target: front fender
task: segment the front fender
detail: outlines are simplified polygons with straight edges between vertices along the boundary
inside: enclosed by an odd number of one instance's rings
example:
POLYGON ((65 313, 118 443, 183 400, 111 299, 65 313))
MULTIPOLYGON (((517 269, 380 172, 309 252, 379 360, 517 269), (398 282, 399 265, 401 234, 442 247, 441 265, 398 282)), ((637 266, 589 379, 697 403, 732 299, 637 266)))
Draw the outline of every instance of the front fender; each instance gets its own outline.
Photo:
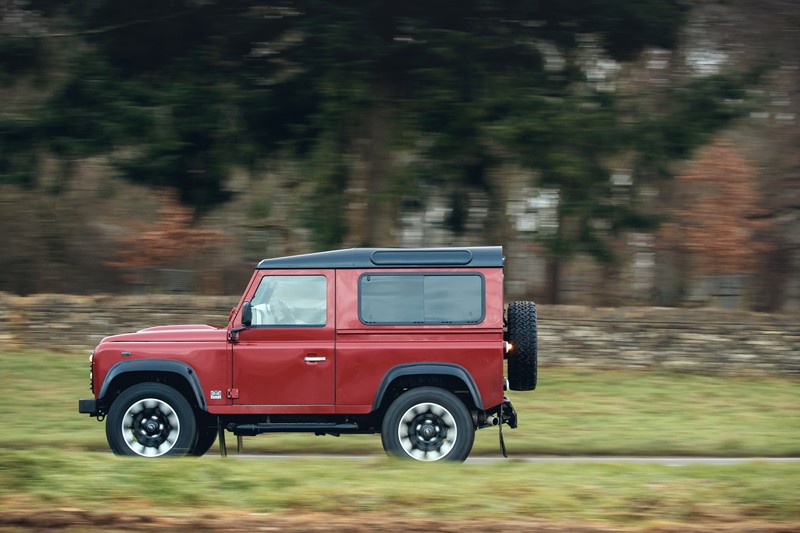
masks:
POLYGON ((195 371, 190 365, 181 361, 158 359, 135 359, 137 360, 122 361, 113 365, 106 375, 97 397, 99 402, 104 399, 113 380, 124 374, 134 372, 157 372, 175 374, 181 377, 186 381, 193 392, 198 406, 203 410, 207 410, 206 404, 202 387, 195 371))

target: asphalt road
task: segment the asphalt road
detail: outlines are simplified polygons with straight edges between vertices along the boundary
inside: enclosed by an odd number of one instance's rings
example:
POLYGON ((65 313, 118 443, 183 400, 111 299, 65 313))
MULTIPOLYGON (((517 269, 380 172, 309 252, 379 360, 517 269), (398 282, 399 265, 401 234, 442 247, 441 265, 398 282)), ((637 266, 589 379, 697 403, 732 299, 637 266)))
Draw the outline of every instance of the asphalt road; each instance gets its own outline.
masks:
MULTIPOLYGON (((507 459, 500 456, 474 456, 467 459, 467 463, 475 464, 492 463, 503 461, 513 461, 529 463, 551 464, 560 463, 622 463, 657 464, 670 466, 705 465, 733 465, 751 462, 790 463, 800 463, 800 457, 771 457, 767 458, 755 457, 644 457, 622 456, 511 456, 507 459)), ((344 459, 351 460, 367 460, 380 456, 368 455, 315 454, 311 455, 241 454, 232 451, 227 458, 245 460, 281 460, 307 458, 322 458, 334 460, 344 459)))

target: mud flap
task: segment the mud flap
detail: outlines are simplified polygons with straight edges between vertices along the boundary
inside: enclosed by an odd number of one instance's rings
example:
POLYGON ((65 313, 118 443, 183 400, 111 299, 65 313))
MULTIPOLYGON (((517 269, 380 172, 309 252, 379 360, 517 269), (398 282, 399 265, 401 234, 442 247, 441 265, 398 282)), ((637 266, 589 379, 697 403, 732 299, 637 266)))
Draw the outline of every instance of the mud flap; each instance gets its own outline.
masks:
MULTIPOLYGON (((504 458, 508 458, 507 450, 505 445, 503 433, 503 424, 502 422, 498 424, 499 430, 499 439, 501 451, 504 458)), ((503 405, 501 405, 500 410, 500 415, 501 421, 503 416, 503 405)))
POLYGON ((219 449, 221 457, 227 457, 227 450, 225 436, 225 428, 222 423, 221 417, 218 417, 218 424, 217 422, 218 430, 218 436, 219 442, 218 440, 219 449))
POLYGON ((517 428, 517 414, 508 398, 504 398, 503 404, 501 404, 499 412, 500 424, 498 424, 499 430, 499 438, 501 450, 504 458, 508 458, 507 450, 505 445, 503 431, 503 424, 508 424, 511 429, 517 428))

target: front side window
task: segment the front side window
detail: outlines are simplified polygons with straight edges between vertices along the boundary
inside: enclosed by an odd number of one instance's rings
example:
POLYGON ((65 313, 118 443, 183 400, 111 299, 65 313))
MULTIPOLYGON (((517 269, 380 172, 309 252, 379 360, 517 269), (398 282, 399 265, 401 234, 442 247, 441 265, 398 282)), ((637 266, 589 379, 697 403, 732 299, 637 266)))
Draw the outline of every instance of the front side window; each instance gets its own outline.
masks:
POLYGON ((326 276, 310 275, 308 276, 267 276, 263 277, 251 302, 253 314, 252 326, 273 326, 277 325, 298 326, 325 326, 326 322, 327 300, 326 276))
POLYGON ((477 324, 484 319, 484 277, 478 274, 400 273, 398 274, 365 274, 360 277, 359 286, 359 317, 364 324, 477 324))

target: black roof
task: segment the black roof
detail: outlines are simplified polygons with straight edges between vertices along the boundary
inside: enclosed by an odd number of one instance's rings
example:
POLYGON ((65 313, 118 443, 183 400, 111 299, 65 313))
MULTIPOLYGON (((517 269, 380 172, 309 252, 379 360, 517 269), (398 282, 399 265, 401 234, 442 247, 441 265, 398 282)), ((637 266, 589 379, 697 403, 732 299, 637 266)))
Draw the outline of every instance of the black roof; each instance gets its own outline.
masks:
POLYGON ((502 267, 504 263, 501 246, 486 246, 488 247, 438 248, 355 248, 268 259, 263 260, 258 264, 257 269, 301 269, 312 268, 319 269, 326 268, 339 269, 362 268, 413 268, 417 267, 440 268, 469 267, 502 267))

